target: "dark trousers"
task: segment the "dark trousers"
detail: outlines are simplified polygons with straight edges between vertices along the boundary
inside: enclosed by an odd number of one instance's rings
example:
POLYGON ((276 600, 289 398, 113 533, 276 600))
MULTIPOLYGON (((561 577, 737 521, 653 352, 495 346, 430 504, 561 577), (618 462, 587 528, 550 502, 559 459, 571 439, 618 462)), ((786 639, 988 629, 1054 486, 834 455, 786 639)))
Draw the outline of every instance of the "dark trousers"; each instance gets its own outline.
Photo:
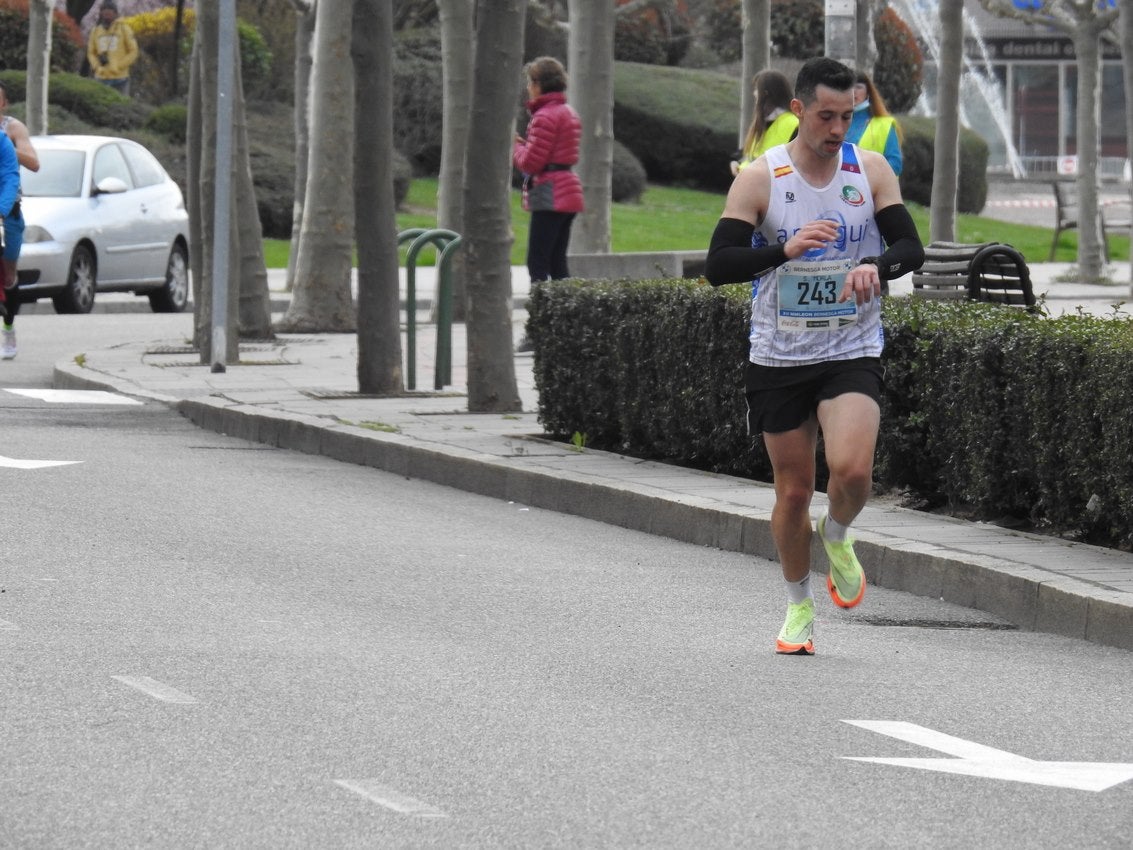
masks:
POLYGON ((572 222, 576 214, 550 211, 537 211, 531 213, 527 258, 527 266, 531 281, 540 281, 550 279, 563 279, 569 277, 566 258, 572 222))

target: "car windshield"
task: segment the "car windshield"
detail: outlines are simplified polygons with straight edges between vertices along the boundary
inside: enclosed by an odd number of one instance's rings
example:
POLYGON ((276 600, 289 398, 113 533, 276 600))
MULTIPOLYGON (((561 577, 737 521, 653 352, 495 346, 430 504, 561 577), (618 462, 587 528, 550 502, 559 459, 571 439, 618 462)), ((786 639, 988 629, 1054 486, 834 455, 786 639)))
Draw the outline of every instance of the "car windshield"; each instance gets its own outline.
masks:
POLYGON ((84 152, 73 150, 56 150, 44 149, 37 151, 40 162, 40 170, 34 173, 21 166, 20 173, 22 193, 25 197, 80 197, 82 193, 82 186, 85 156, 84 152))

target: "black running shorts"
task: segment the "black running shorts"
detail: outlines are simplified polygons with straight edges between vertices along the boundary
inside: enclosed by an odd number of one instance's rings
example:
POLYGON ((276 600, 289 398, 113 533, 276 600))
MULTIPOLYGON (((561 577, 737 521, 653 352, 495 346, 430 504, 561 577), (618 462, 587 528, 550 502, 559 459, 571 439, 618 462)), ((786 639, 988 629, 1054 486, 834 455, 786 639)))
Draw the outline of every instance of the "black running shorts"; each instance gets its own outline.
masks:
POLYGON ((819 402, 850 392, 862 393, 880 404, 883 381, 883 370, 879 358, 859 358, 792 367, 769 367, 748 362, 745 377, 749 435, 786 432, 800 427, 816 412, 819 402))

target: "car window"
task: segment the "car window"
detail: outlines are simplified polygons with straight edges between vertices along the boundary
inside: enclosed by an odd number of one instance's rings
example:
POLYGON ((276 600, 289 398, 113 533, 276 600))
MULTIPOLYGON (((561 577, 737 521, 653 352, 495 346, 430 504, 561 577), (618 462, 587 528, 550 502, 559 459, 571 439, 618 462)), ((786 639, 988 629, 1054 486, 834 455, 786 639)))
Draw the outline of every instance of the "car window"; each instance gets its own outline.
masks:
POLYGON ((108 144, 98 149, 95 155, 93 170, 93 183, 96 187, 100 182, 108 177, 114 177, 123 181, 127 187, 133 187, 133 179, 119 146, 115 144, 108 144))
POLYGON ((39 172, 32 172, 22 166, 20 170, 22 194, 28 197, 79 197, 82 192, 82 184, 85 156, 83 151, 39 149, 37 152, 41 166, 39 172))
POLYGON ((163 169, 156 159, 146 150, 139 146, 131 144, 122 144, 121 149, 134 176, 134 184, 138 187, 160 184, 167 178, 163 169))

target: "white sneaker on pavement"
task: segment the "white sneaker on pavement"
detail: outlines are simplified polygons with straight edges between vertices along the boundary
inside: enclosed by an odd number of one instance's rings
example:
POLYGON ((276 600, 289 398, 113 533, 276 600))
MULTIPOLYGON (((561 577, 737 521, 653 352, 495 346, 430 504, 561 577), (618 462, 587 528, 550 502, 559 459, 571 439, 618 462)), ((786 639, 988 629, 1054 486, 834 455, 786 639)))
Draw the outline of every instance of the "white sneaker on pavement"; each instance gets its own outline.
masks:
POLYGON ((16 358, 17 353, 17 347, 16 334, 14 329, 3 329, 0 333, 0 359, 8 360, 16 358))

